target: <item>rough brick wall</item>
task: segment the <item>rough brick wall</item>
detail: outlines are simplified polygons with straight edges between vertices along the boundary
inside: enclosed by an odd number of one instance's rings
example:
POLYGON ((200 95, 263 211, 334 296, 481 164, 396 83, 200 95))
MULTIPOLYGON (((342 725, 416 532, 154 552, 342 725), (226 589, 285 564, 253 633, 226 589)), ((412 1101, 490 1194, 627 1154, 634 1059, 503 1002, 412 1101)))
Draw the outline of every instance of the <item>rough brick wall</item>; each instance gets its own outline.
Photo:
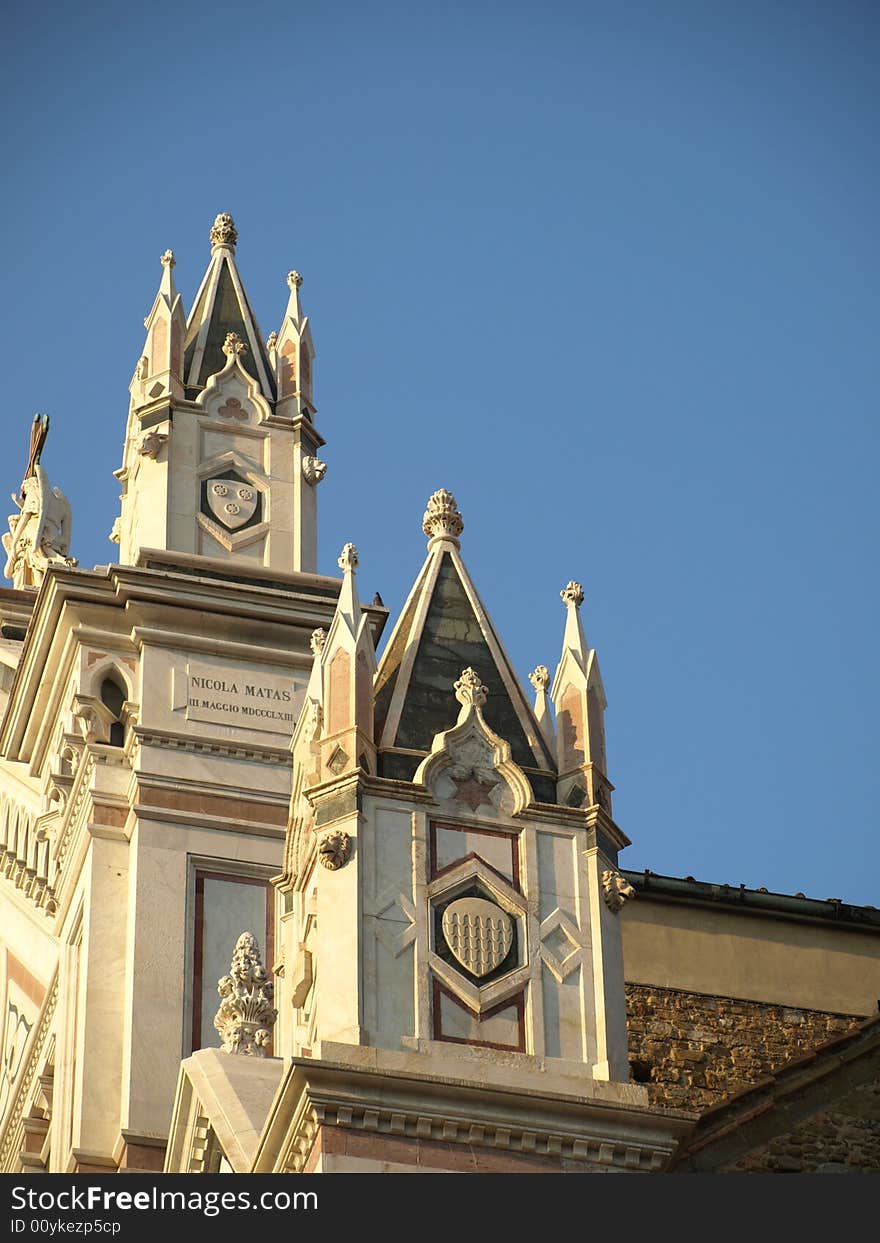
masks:
POLYGON ((629 1055, 635 1078, 648 1084, 652 1104, 702 1111, 832 1037, 857 1025, 860 1018, 829 1013, 637 985, 626 985, 629 1055))

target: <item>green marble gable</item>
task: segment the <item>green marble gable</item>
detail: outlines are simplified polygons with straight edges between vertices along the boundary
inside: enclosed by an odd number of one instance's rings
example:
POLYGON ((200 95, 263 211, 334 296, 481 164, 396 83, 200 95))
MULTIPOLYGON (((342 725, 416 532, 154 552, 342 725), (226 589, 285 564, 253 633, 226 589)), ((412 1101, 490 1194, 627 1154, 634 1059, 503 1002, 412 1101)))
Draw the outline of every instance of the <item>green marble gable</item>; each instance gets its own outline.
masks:
POLYGON ((473 667, 490 691, 483 715, 490 727, 510 744, 513 761, 527 768, 535 767, 535 758, 459 576, 449 554, 444 553, 422 632, 395 740, 396 746, 428 752, 435 734, 451 728, 457 719, 457 706, 450 691, 464 668, 473 667))

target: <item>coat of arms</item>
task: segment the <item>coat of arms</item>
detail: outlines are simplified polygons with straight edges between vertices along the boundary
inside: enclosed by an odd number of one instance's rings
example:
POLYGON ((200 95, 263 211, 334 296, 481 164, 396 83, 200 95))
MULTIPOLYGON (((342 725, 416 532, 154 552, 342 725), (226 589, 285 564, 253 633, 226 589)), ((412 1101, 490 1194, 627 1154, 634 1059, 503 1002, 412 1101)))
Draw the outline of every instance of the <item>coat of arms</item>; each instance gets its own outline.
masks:
POLYGON ((228 530, 233 531, 245 525, 255 514, 259 500, 259 493, 254 487, 240 480, 232 478, 217 478, 208 481, 206 496, 208 508, 212 516, 228 530))
POLYGON ((445 939, 454 957, 473 975, 482 978, 497 968, 505 960, 513 941, 513 926, 510 917, 497 905, 487 900, 474 897, 464 897, 453 902, 443 911, 442 928, 445 939))

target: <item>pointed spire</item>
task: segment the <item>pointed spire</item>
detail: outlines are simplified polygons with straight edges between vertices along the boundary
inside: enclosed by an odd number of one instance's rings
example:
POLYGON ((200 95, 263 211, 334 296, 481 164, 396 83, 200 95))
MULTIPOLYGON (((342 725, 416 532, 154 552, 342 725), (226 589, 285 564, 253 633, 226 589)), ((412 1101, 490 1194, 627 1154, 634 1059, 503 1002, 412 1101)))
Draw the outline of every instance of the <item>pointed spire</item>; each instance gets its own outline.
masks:
POLYGON ((356 636, 361 620, 362 614, 355 582, 355 574, 359 561, 357 549, 353 543, 345 543, 336 564, 343 570, 343 583, 338 600, 337 611, 347 622, 352 634, 356 636))
POLYGON ((303 277, 297 270, 290 270, 287 275, 287 283, 290 293, 285 315, 291 319, 298 328, 303 318, 299 297, 299 290, 303 283, 303 277))
POLYGON ((460 540, 464 524, 454 494, 441 488, 430 496, 422 520, 422 530, 428 538, 428 554, 385 649, 376 678, 376 717, 384 774, 410 780, 417 766, 416 753, 429 753, 434 736, 449 728, 448 703, 438 690, 443 681, 452 686, 465 664, 491 688, 485 710, 489 727, 510 742, 514 760, 528 771, 541 801, 552 801, 555 790, 555 762, 533 713, 531 706, 460 555, 460 540))
POLYGON ((175 263, 173 252, 168 248, 160 257, 162 272, 159 288, 150 311, 144 322, 147 333, 146 342, 131 385, 132 403, 137 408, 169 396, 179 398, 183 396, 182 375, 182 359, 185 322, 181 299, 176 289, 173 274, 175 263))
POLYGON ((288 302, 279 332, 272 334, 270 338, 273 362, 275 366, 279 404, 286 402, 278 411, 282 416, 293 417, 301 413, 311 419, 315 412, 312 396, 312 366, 315 354, 308 317, 303 314, 299 293, 304 279, 298 271, 290 270, 286 279, 289 292, 288 302))
POLYGON ((321 741, 323 767, 328 775, 340 776, 358 767, 375 773, 373 682, 376 660, 369 619, 361 610, 355 579, 358 557, 356 546, 348 542, 340 553, 338 564, 343 573, 343 580, 334 616, 320 656, 323 679, 324 703, 324 728, 321 741))
POLYGON ((580 583, 571 580, 561 591, 560 596, 566 606, 566 620, 563 641, 563 652, 569 650, 579 659, 582 668, 586 669, 586 661, 589 650, 582 624, 579 610, 584 601, 584 592, 580 583))
POLYGON ((579 613, 584 597, 582 585, 571 580, 559 594, 566 607, 566 620, 560 661, 556 671, 551 692, 557 724, 558 801, 575 806, 601 806, 610 816, 610 793, 613 787, 606 777, 604 711, 607 706, 596 652, 588 647, 579 613))
POLYGON ((177 297, 173 273, 173 268, 177 265, 172 249, 167 249, 160 257, 160 262, 163 268, 163 273, 158 294, 164 297, 170 309, 177 297))
POLYGON ((211 259, 195 300, 186 328, 184 367, 184 380, 190 397, 205 387, 210 376, 222 370, 224 363, 224 344, 231 333, 247 347, 241 361, 249 375, 256 379, 265 398, 271 401, 275 398, 274 369, 270 368, 265 345, 238 271, 235 255, 238 232, 233 219, 227 212, 216 217, 210 232, 211 259))
POLYGON ((535 715, 543 736, 552 750, 555 744, 555 734, 547 691, 550 682, 548 666, 538 665, 528 677, 536 693, 535 715))

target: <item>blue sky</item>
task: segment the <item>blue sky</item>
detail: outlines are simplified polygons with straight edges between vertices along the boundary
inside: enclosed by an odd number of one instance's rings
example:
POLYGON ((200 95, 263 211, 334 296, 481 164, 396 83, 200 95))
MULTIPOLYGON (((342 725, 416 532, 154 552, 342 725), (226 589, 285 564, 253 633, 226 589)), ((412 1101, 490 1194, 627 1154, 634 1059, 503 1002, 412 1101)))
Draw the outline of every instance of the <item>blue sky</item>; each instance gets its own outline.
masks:
POLYGON ((18 485, 34 411, 53 418, 44 464, 74 504, 74 552, 86 566, 109 561, 129 382, 168 245, 187 309, 209 258, 208 230, 216 212, 231 211, 239 227, 238 261, 264 335, 281 322, 289 267, 298 267, 318 349, 314 384, 329 471, 320 491, 320 561, 326 573, 349 538, 360 547, 362 592, 398 609, 425 553, 419 524, 428 493, 443 485, 455 492, 466 522, 462 552, 520 674, 558 659, 564 619, 558 591, 572 577, 584 583, 586 633, 599 652, 608 698, 608 752, 617 821, 633 840, 626 867, 879 905, 877 579, 878 88, 880 9, 867 3, 491 3, 258 6, 189 4, 42 6, 7 17, 4 57, 5 239, 3 470, 7 493, 18 485))

